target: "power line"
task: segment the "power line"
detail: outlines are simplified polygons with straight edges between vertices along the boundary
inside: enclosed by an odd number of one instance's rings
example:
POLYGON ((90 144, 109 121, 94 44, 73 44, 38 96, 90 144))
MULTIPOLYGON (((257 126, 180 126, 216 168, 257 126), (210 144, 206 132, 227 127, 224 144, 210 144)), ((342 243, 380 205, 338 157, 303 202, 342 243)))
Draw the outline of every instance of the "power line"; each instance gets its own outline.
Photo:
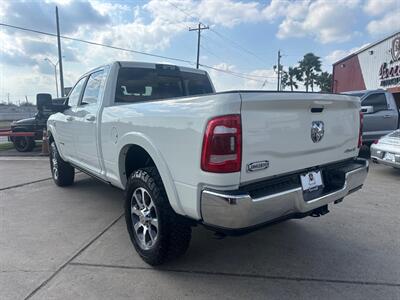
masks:
POLYGON ((249 50, 242 46, 238 43, 232 39, 228 38, 228 37, 223 35, 215 30, 211 28, 210 27, 210 31, 217 35, 218 36, 222 39, 224 39, 237 47, 243 51, 251 55, 259 60, 264 63, 265 63, 264 59, 263 59, 259 56, 253 52, 249 50))
MULTIPOLYGON (((141 51, 114 46, 85 40, 77 38, 67 37, 69 36, 60 35, 61 38, 68 40, 80 42, 92 45, 105 47, 107 48, 134 53, 153 57, 176 61, 184 62, 192 65, 195 63, 194 62, 187 60, 176 58, 161 55, 153 54, 141 51)), ((57 35, 52 33, 40 31, 12 25, 3 23, 0 23, 0 26, 2 26, 16 29, 24 31, 36 33, 54 37, 57 37, 57 35)))
POLYGON ((258 78, 269 78, 276 79, 275 77, 269 76, 256 75, 248 74, 237 72, 232 71, 215 67, 210 66, 202 64, 200 64, 200 66, 217 71, 232 75, 233 76, 234 76, 246 79, 260 82, 264 83, 265 81, 266 80, 255 79, 258 78))
MULTIPOLYGON (((214 47, 220 49, 223 47, 222 51, 223 51, 226 56, 227 51, 231 52, 232 54, 231 50, 240 51, 240 49, 229 46, 222 40, 214 38, 208 34, 205 34, 201 36, 203 37, 201 38, 205 40, 205 43, 201 43, 204 45, 204 44, 208 46, 216 46, 214 47)), ((216 54, 214 50, 211 51, 209 47, 206 51, 210 52, 210 53, 216 57, 217 57, 222 60, 227 60, 225 55, 222 59, 222 57, 216 54)), ((245 56, 241 55, 241 62, 244 63, 248 66, 252 64, 248 59, 247 61, 247 56, 245 56)), ((254 70, 254 68, 249 68, 250 70, 254 70)), ((242 54, 242 51, 238 53, 242 54)))
MULTIPOLYGON (((262 62, 265 63, 264 59, 263 59, 259 56, 253 52, 244 47, 237 42, 218 32, 214 29, 213 28, 209 28, 211 32, 212 32, 215 34, 220 38, 229 42, 248 54, 253 56, 254 57, 255 57, 262 62)), ((188 16, 188 17, 193 18, 193 15, 182 9, 178 6, 170 1, 171 0, 166 0, 168 3, 177 9, 181 12, 188 16)), ((198 16, 194 18, 197 18, 200 23, 201 19, 198 16)))
MULTIPOLYGON (((173 3, 169 0, 166 0, 168 3, 177 9, 181 12, 188 16, 189 18, 193 18, 193 16, 184 10, 180 8, 180 7, 173 3)), ((196 19, 197 18, 200 23, 200 19, 197 15, 196 19)))
MULTIPOLYGON (((195 65, 195 62, 188 60, 149 53, 135 50, 103 44, 99 43, 71 37, 60 35, 60 37, 64 39, 69 40, 80 42, 92 45, 104 47, 116 50, 125 51, 153 57, 160 58, 187 63, 191 65, 195 65)), ((253 78, 267 78, 270 76, 255 75, 238 72, 231 71, 222 69, 215 67, 203 64, 198 64, 200 66, 217 71, 232 75, 234 76, 251 80, 260 81, 253 78)), ((56 37, 57 35, 52 33, 31 29, 26 28, 3 23, 0 23, 0 26, 11 28, 33 33, 56 37)))
POLYGON ((224 58, 223 58, 215 53, 216 52, 212 51, 208 48, 203 45, 200 45, 200 49, 201 47, 206 52, 217 58, 217 59, 224 60, 224 58))

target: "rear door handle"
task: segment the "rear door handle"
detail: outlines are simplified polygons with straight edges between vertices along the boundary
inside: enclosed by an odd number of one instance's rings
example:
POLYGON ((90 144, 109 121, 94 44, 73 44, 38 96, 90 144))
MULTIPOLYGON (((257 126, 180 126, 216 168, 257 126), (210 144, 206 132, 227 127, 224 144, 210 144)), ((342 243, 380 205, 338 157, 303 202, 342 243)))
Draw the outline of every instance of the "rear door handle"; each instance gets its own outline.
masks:
POLYGON ((71 116, 67 116, 66 119, 68 121, 72 121, 74 118, 71 116))
POLYGON ((87 115, 85 119, 88 121, 92 122, 96 120, 96 117, 93 115, 87 115))
POLYGON ((391 115, 385 115, 382 117, 387 118, 391 118, 393 116, 391 115))

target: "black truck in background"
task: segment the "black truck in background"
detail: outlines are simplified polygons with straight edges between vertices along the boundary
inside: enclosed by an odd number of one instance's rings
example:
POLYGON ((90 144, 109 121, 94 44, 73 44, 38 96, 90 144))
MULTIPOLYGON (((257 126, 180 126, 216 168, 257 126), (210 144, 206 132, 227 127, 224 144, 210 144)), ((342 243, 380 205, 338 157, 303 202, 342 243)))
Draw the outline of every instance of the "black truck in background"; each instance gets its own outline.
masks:
POLYGON ((38 111, 34 117, 19 120, 11 122, 11 130, 13 133, 18 132, 32 132, 35 134, 32 136, 10 136, 9 139, 14 145, 15 149, 20 152, 29 152, 33 150, 36 144, 35 141, 38 140, 42 140, 43 136, 43 130, 46 129, 47 120, 51 114, 57 111, 57 107, 63 106, 66 98, 55 98, 57 99, 52 99, 53 107, 50 108, 41 106, 41 103, 37 103, 37 107, 38 111))

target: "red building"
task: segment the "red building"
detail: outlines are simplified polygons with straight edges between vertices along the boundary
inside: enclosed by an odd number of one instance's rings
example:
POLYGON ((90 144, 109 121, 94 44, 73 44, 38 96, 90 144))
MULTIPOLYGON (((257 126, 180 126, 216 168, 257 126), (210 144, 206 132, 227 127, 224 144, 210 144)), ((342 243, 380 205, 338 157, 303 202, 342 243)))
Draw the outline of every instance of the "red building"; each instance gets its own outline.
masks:
POLYGON ((349 91, 362 90, 384 89, 393 93, 400 108, 400 31, 393 34, 375 43, 369 45, 353 53, 333 64, 333 92, 338 93, 349 91))

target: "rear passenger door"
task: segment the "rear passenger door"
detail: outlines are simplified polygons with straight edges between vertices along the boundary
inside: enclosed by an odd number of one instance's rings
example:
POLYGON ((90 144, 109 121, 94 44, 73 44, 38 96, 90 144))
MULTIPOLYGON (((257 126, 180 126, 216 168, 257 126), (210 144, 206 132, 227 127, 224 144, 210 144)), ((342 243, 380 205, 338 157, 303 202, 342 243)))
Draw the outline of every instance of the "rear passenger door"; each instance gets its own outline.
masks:
POLYGON ((382 92, 380 93, 374 93, 369 95, 364 99, 362 101, 362 106, 371 106, 375 109, 373 113, 368 113, 364 114, 364 118, 363 139, 366 141, 372 141, 378 139, 382 136, 392 131, 397 128, 397 123, 396 116, 397 112, 390 107, 387 101, 386 94, 382 92))
POLYGON ((105 70, 98 70, 91 74, 90 74, 85 87, 80 101, 75 111, 74 118, 74 126, 77 130, 74 140, 76 154, 76 158, 75 162, 84 169, 96 175, 100 175, 102 170, 98 146, 98 133, 99 111, 101 107, 101 98, 104 88, 105 74, 105 70))

